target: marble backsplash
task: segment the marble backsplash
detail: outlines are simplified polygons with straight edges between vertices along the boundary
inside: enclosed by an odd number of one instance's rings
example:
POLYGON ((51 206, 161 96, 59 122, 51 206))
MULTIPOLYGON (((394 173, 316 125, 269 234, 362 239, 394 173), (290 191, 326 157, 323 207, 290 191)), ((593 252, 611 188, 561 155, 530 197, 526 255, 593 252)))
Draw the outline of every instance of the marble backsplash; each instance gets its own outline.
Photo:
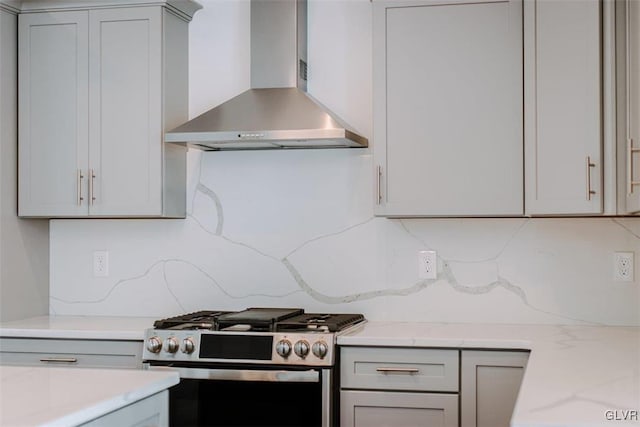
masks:
MULTIPOLYGON (((189 153, 188 217, 182 220, 52 220, 50 226, 50 312, 60 314, 167 316, 197 309, 240 309, 252 306, 303 306, 306 310, 363 312, 369 319, 447 322, 640 324, 640 218, 528 219, 390 219, 373 217, 373 167, 370 149, 311 150, 189 153), (613 282, 613 252, 635 251, 636 282, 613 282), (438 251, 438 280, 418 280, 418 251, 428 249, 438 251), (109 250, 110 277, 92 277, 92 252, 109 250)), ((371 1, 367 0, 331 1, 309 0, 309 93, 371 139, 372 119, 371 1)), ((204 7, 190 24, 190 118, 249 88, 249 2, 242 0, 200 0, 204 7)))
POLYGON ((51 249, 50 310, 51 314, 165 316, 202 309, 239 309, 255 306, 299 306, 311 311, 363 312, 369 319, 444 322, 533 323, 640 325, 640 291, 637 259, 640 255, 640 218, 386 219, 372 215, 371 154, 366 150, 339 150, 236 152, 189 152, 188 218, 181 220, 52 220, 50 226, 51 249), (636 282, 624 283, 613 281, 613 252, 634 251, 636 255, 636 282), (426 249, 438 251, 438 277, 434 280, 419 280, 417 252, 426 249), (98 278, 92 276, 92 252, 109 250, 110 277, 98 278))

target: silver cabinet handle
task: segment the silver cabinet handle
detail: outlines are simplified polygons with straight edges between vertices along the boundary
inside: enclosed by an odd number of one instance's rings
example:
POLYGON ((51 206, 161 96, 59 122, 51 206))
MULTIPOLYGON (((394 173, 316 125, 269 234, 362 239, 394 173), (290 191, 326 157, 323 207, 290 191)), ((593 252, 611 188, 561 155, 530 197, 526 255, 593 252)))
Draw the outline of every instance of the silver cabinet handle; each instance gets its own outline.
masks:
POLYGON ((81 169, 77 169, 77 203, 80 207, 82 205, 82 201, 84 200, 82 193, 82 181, 84 178, 84 176, 81 169))
POLYGON ((78 359, 77 358, 65 357, 47 357, 49 358, 44 358, 40 359, 40 362, 47 363, 77 363, 78 359))
POLYGON ((407 368, 385 367, 378 367, 380 368, 376 368, 376 371, 381 373, 388 374, 411 374, 418 373, 420 369, 416 368, 407 368))
POLYGON ((640 181, 633 181, 633 157, 634 153, 640 153, 640 148, 633 148, 633 139, 627 139, 627 191, 628 195, 633 194, 633 187, 636 185, 640 185, 640 181))
POLYGON ((89 172, 90 179, 89 184, 89 200, 91 205, 93 205, 96 200, 95 193, 94 194, 95 183, 95 179, 96 177, 94 169, 90 169, 89 172))
POLYGON ((596 195, 596 191, 592 190, 591 185, 591 168, 596 167, 595 163, 591 162, 590 156, 587 156, 586 161, 587 184, 587 200, 590 201, 592 197, 592 195, 596 195))
POLYGON ((382 202, 382 195, 381 191, 382 183, 381 184, 382 176, 382 166, 378 165, 377 168, 376 190, 377 198, 377 203, 379 206, 382 202))

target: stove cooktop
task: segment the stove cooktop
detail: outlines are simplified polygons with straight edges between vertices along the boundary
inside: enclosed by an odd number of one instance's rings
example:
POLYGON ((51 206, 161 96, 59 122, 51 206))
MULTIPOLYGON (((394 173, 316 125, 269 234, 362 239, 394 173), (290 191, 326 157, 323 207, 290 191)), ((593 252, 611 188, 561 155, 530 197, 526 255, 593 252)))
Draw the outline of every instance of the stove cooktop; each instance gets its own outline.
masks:
POLYGON ((145 331, 145 346, 143 350, 143 360, 148 363, 161 363, 172 366, 177 363, 187 367, 192 363, 202 366, 226 364, 261 364, 327 367, 334 365, 336 336, 341 333, 347 333, 360 327, 365 321, 363 314, 351 314, 305 313, 303 309, 293 308, 249 308, 238 312, 208 310, 185 314, 155 321, 154 327, 145 331))
POLYGON ((235 312, 223 311, 200 311, 155 321, 154 328, 164 330, 207 330, 211 331, 280 332, 286 331, 293 332, 299 331, 308 332, 337 332, 366 320, 362 314, 356 314, 338 313, 334 314, 322 313, 304 313, 304 309, 278 308, 249 308, 242 311, 235 312))

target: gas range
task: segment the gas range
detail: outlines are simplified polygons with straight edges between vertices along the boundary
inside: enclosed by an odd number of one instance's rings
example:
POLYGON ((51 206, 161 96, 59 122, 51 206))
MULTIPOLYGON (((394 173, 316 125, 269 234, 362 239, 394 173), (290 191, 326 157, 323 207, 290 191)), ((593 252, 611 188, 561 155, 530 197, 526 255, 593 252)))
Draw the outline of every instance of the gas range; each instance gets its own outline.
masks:
POLYGON ((337 335, 350 332, 362 326, 366 320, 362 314, 349 314, 305 313, 303 309, 281 308, 249 308, 238 312, 220 311, 200 311, 156 321, 153 328, 145 331, 144 362, 160 362, 182 366, 209 364, 248 364, 322 367, 333 366, 335 362, 335 344, 337 335))

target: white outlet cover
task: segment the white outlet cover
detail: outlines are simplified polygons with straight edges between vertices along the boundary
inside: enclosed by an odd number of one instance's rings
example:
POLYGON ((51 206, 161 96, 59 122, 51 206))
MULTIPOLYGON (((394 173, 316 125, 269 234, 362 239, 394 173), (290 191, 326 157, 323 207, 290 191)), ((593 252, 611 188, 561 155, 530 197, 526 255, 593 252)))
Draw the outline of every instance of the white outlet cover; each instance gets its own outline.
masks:
POLYGON ((437 279, 437 255, 435 251, 419 251, 418 256, 418 275, 419 279, 437 279))
POLYGON ((93 251, 93 277, 109 277, 109 255, 108 251, 93 251))
POLYGON ((614 280, 620 282, 634 282, 634 252, 615 252, 614 257, 614 262, 613 266, 614 280))

